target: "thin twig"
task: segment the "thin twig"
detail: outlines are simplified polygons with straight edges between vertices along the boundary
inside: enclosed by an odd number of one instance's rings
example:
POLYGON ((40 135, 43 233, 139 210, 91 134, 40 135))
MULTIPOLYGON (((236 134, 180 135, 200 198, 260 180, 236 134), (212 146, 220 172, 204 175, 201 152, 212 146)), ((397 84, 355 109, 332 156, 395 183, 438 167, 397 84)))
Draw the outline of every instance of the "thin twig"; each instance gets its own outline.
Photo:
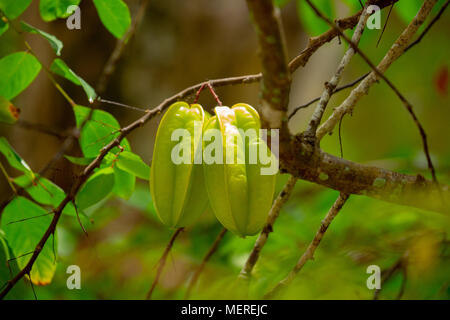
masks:
MULTIPOLYGON (((354 86, 367 77, 370 73, 367 73, 354 80, 349 83, 335 89, 331 95, 346 89, 354 86)), ((288 117, 289 120, 300 110, 308 107, 322 98, 318 97, 302 105, 297 107, 292 111, 288 117)))
MULTIPOLYGON (((407 47, 404 52, 405 53, 416 45, 420 43, 425 36, 431 29, 433 26, 440 18, 450 3, 450 0, 446 0, 448 1, 443 5, 438 13, 428 25, 418 38, 407 47)), ((354 86, 366 78, 371 73, 369 72, 351 82, 347 84, 337 88, 332 94, 332 95, 345 89, 350 88, 354 86)), ((320 97, 317 97, 312 100, 302 105, 297 107, 292 111, 288 117, 289 121, 300 109, 303 109, 320 100, 320 97)))
POLYGON ((218 104, 220 106, 222 106, 222 103, 215 91, 210 82, 207 82, 202 85, 196 93, 195 96, 193 103, 196 104, 198 101, 201 93, 205 87, 208 87, 209 90, 215 100, 218 104))
POLYGON ((408 258, 409 252, 407 251, 391 266, 381 272, 381 289, 376 289, 374 293, 373 300, 378 300, 383 286, 390 279, 399 272, 401 272, 403 276, 403 279, 401 287, 396 299, 400 299, 403 295, 406 283, 406 272, 408 262, 408 258))
POLYGON ((376 44, 376 46, 377 48, 381 40, 387 26, 392 10, 394 6, 394 2, 393 1, 389 9, 387 18, 386 19, 385 23, 383 27, 382 31, 376 44))
MULTIPOLYGON (((313 144, 315 142, 316 132, 318 126, 326 109, 328 103, 330 99, 332 94, 335 90, 341 79, 344 71, 346 67, 350 62, 355 53, 355 51, 351 46, 345 53, 334 74, 330 80, 325 83, 325 88, 313 114, 304 135, 305 139, 310 139, 313 144)), ((365 28, 366 22, 369 15, 368 11, 364 9, 361 15, 358 23, 354 33, 353 34, 351 41, 357 46, 361 38, 363 32, 365 28)))
POLYGON ((102 103, 106 103, 111 105, 118 106, 132 110, 142 112, 147 112, 148 110, 141 108, 137 108, 139 107, 132 106, 122 103, 105 99, 103 99, 99 97, 98 100, 98 101, 102 103))
POLYGON ((263 229, 259 235, 256 241, 252 250, 247 259, 245 264, 240 273, 240 277, 246 279, 250 278, 253 269, 259 258, 260 253, 266 243, 271 232, 273 232, 273 227, 275 222, 278 217, 282 207, 288 200, 296 184, 297 178, 290 176, 287 182, 280 193, 275 200, 268 215, 267 221, 263 229))
MULTIPOLYGON (((418 29, 423 23, 431 11, 437 0, 426 0, 416 16, 389 51, 378 67, 374 65, 368 57, 329 19, 322 14, 318 9, 310 0, 306 0, 309 5, 321 19, 327 22, 331 27, 335 28, 338 32, 363 59, 373 70, 369 76, 355 89, 351 93, 351 97, 347 98, 341 106, 351 101, 349 109, 354 106, 357 101, 378 78, 382 78, 394 92, 401 101, 413 119, 420 133, 425 154, 427 159, 428 167, 431 173, 434 182, 439 187, 434 166, 433 165, 429 151, 428 143, 425 131, 417 117, 410 102, 402 95, 398 89, 384 74, 389 67, 405 50, 409 41, 418 29)), ((329 127, 324 130, 325 122, 319 129, 317 133, 318 141, 326 133, 329 127)), ((337 108, 332 116, 336 113, 337 108)), ((339 119, 341 114, 340 112, 339 119)))
POLYGON ((74 207, 76 214, 77 220, 82 230, 87 237, 88 235, 88 234, 86 230, 81 221, 79 213, 75 200, 72 200, 72 203, 74 207))
POLYGON ((193 276, 191 278, 188 285, 184 298, 186 300, 188 299, 192 290, 199 278, 206 264, 214 253, 216 252, 218 247, 220 243, 224 237, 228 229, 224 228, 223 228, 218 235, 210 248, 207 253, 204 257, 200 265, 197 269, 193 276))
POLYGON ((177 237, 184 229, 185 228, 178 228, 173 234, 168 243, 158 263, 158 267, 156 275, 151 287, 146 296, 146 300, 151 300, 153 292, 162 274, 162 272, 166 263, 167 257, 169 253, 172 248, 175 241, 177 237))
POLYGON ((8 175, 8 174, 2 163, 0 161, 0 169, 5 177, 15 196, 18 192, 14 185, 12 181, 14 180, 8 175))
POLYGON ((279 282, 270 292, 265 295, 265 298, 271 298, 276 294, 280 292, 280 290, 290 284, 295 277, 301 270, 308 260, 313 260, 313 256, 323 237, 329 226, 333 220, 342 208, 345 203, 349 197, 349 195, 341 193, 330 209, 322 222, 320 227, 316 233, 313 239, 293 269, 288 275, 288 276, 279 282))
POLYGON ((341 128, 343 119, 345 115, 344 113, 341 117, 340 121, 339 122, 338 130, 338 134, 340 149, 340 157, 343 158, 344 158, 343 148, 341 132, 341 128))
POLYGON ((21 128, 38 132, 48 135, 53 136, 59 139, 63 139, 67 137, 67 134, 64 133, 54 129, 51 127, 42 124, 34 123, 24 120, 18 120, 14 125, 20 128, 21 128))

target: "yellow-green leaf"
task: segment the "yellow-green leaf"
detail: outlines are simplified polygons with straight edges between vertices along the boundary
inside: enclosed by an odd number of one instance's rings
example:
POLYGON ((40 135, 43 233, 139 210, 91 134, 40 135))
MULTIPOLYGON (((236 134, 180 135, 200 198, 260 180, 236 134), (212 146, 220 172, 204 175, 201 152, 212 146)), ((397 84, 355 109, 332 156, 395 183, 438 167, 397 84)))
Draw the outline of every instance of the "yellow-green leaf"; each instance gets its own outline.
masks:
MULTIPOLYGON (((1 222, 2 228, 5 231, 6 237, 20 268, 24 268, 29 260, 33 251, 40 240, 51 223, 52 215, 44 209, 23 197, 15 197, 4 209, 1 222)), ((50 283, 56 270, 56 260, 53 248, 53 244, 56 253, 57 244, 51 235, 34 264, 31 273, 31 279, 35 285, 45 285, 50 283)))

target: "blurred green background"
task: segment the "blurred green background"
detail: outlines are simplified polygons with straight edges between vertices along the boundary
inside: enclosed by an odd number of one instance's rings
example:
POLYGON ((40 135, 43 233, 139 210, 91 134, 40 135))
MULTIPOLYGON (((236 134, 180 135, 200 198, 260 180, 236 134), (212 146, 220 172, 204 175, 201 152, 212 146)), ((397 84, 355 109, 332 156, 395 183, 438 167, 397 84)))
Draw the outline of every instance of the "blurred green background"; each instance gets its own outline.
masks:
MULTIPOLYGON (((405 284, 402 299, 450 299, 449 216, 388 203, 360 196, 352 196, 330 227, 315 255, 315 261, 309 261, 292 284, 279 298, 294 299, 372 299, 375 293, 366 286, 368 265, 378 265, 383 270, 390 268, 404 255, 408 256, 406 273, 398 272, 383 285, 379 299, 395 299, 405 284)), ((189 86, 208 79, 257 73, 260 69, 255 33, 249 21, 245 1, 202 0, 190 1, 171 0, 167 1, 150 1, 145 18, 128 45, 103 98, 151 109, 167 97, 189 86)), ((173 231, 162 226, 154 212, 147 182, 140 180, 129 202, 113 197, 86 211, 92 222, 86 226, 89 236, 85 236, 74 217, 63 216, 58 228, 58 264, 52 284, 34 287, 39 299, 142 299, 148 290, 155 275, 158 261, 173 231), (81 290, 68 290, 66 269, 70 264, 81 267, 81 290)), ((240 238, 228 233, 202 274, 190 298, 209 299, 260 298, 290 271, 311 240, 339 192, 299 180, 290 199, 284 207, 255 268, 249 291, 242 290, 235 281, 257 237, 240 238)), ((427 133, 431 152, 440 182, 450 184, 450 102, 448 88, 448 71, 450 63, 450 12, 446 12, 422 41, 392 65, 387 75, 411 102, 427 133)), ((387 85, 381 83, 374 86, 356 107, 352 116, 345 116, 342 125, 342 142, 345 159, 375 165, 403 173, 420 174, 430 178, 417 129, 404 107, 387 85)), ((34 1, 22 17, 27 22, 57 36, 65 45, 62 57, 86 81, 95 84, 116 41, 102 26, 91 1, 81 2, 81 30, 67 30, 64 19, 45 24, 39 15, 38 1, 34 1)), ((205 214, 198 224, 182 233, 170 254, 162 277, 153 297, 159 299, 183 299, 188 280, 222 228, 212 215, 205 214)), ((21 118, 63 131, 75 125, 70 107, 41 72, 36 81, 13 102, 22 109, 21 118)), ((290 110, 320 95, 325 81, 329 80, 347 47, 336 39, 317 50, 305 68, 295 71, 290 100, 290 110)), ((40 170, 59 148, 63 140, 16 126, 0 125, 0 131, 35 171, 40 170)), ((379 62, 412 17, 400 9, 408 1, 401 0, 394 9, 380 44, 375 47, 381 30, 365 30, 360 47, 375 62, 379 62)), ((315 24, 305 25, 295 1, 280 1, 290 59, 306 46, 309 36, 316 35, 315 24)), ((258 84, 219 88, 217 92, 224 105, 246 102, 255 106, 258 102, 258 84)), ((132 149, 149 164, 158 118, 130 135, 132 149)), ((68 191, 79 168, 63 158, 47 177, 68 191)), ((20 39, 10 30, 0 38, 0 57, 25 48, 20 39)), ((54 53, 46 42, 31 34, 27 38, 43 62, 50 65, 54 53)), ((345 73, 342 85, 371 70, 360 57, 355 56, 345 73)), ((358 9, 359 2, 335 0, 333 18, 347 17, 358 9)), ((138 118, 140 113, 103 104, 103 109, 113 113, 123 126, 138 118)), ((292 132, 297 133, 304 129, 315 105, 298 113, 290 122, 292 132)), ((338 133, 323 138, 322 149, 336 155, 340 154, 338 133)), ((29 283, 21 281, 8 298, 34 298, 29 283)), ((72 98, 80 104, 87 104, 84 92, 68 82, 60 81, 72 98)), ((349 94, 347 90, 333 96, 325 117, 349 94)), ((0 201, 7 199, 11 193, 5 179, 0 176, 0 201)), ((199 102, 209 110, 215 106, 214 99, 204 93, 199 102)), ((277 194, 288 177, 280 174, 277 184, 277 194)), ((133 16, 140 2, 136 0, 128 2, 133 16)), ((68 154, 81 157, 80 149, 76 146, 68 154)), ((382 23, 386 21, 387 10, 382 10, 382 23)))

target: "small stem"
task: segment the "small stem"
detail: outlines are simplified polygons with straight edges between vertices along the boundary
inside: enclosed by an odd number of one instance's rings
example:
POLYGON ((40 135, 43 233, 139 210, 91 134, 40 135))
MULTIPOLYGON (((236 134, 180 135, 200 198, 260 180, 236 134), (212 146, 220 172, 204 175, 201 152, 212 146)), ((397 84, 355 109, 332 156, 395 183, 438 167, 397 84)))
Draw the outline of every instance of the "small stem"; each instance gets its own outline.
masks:
POLYGON ((271 298, 283 288, 292 282, 295 277, 301 270, 308 260, 313 260, 313 256, 323 237, 329 226, 333 220, 342 208, 345 203, 350 196, 347 194, 341 193, 333 205, 330 209, 322 222, 320 227, 316 233, 313 239, 293 269, 288 275, 288 276, 278 283, 270 292, 265 295, 265 298, 271 298))
POLYGON ((287 182, 283 189, 275 200, 269 213, 266 224, 258 237, 252 250, 248 257, 246 262, 240 273, 240 277, 245 279, 250 277, 253 269, 259 258, 260 253, 267 241, 270 233, 273 231, 273 226, 275 222, 279 215, 282 206, 286 203, 290 196, 296 184, 297 178, 291 176, 287 182))
POLYGON ((189 297, 190 293, 192 289, 196 283, 206 264, 214 253, 215 253, 220 243, 225 235, 227 231, 228 230, 224 227, 218 235, 213 244, 210 248, 207 253, 204 257, 200 265, 190 280, 188 286, 187 290, 185 294, 184 298, 186 301, 189 297))
POLYGON ((10 178, 6 170, 1 162, 0 163, 0 168, 4 175, 7 181, 14 193, 15 194, 17 195, 17 190, 12 182, 13 180, 14 179, 10 178))
POLYGON ((146 300, 151 300, 152 295, 155 288, 158 283, 159 280, 163 270, 166 263, 167 257, 177 237, 184 229, 183 227, 176 229, 169 241, 158 263, 158 268, 157 273, 151 287, 146 296, 146 300))
POLYGON ((210 81, 206 82, 204 82, 200 87, 196 93, 195 98, 193 103, 195 104, 198 102, 200 94, 204 89, 207 86, 210 92, 213 96, 215 100, 218 104, 220 106, 222 106, 222 103, 218 96, 214 90, 212 85, 210 81))

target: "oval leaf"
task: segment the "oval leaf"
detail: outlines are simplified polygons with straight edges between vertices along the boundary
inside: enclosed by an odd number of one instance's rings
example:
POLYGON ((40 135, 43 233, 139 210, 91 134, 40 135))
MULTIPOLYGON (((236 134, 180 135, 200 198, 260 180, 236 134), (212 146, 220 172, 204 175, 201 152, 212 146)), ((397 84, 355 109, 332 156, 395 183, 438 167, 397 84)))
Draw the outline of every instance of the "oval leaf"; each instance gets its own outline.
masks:
POLYGON ((63 47, 63 43, 58 39, 54 36, 39 29, 38 29, 23 21, 21 21, 21 28, 26 32, 34 34, 37 34, 41 36, 49 42, 51 46, 54 50, 56 54, 56 55, 60 56, 61 55, 61 51, 63 47))
POLYGON ((0 122, 11 124, 15 123, 18 120, 20 112, 20 109, 14 106, 11 102, 4 98, 0 96, 0 122))
POLYGON ((112 168, 105 168, 99 170, 89 178, 86 182, 81 188, 77 195, 75 203, 80 210, 85 209, 97 203, 109 195, 113 188, 114 184, 114 172, 112 168))
MULTIPOLYGON (((21 269, 25 267, 31 256, 29 253, 33 251, 40 240, 51 223, 52 217, 47 211, 24 197, 15 197, 4 209, 1 222, 2 228, 5 231, 6 237, 15 257, 21 257, 16 259, 18 264, 21 269)), ((53 249, 53 235, 51 235, 34 264, 31 273, 31 278, 33 283, 39 285, 45 285, 50 283, 56 270, 56 261, 53 249)), ((55 242, 55 251, 57 246, 55 242)))
POLYGON ((42 19, 47 22, 52 21, 58 18, 65 18, 71 15, 67 11, 68 7, 72 5, 79 5, 80 0, 40 0, 39 8, 42 19))
POLYGON ((16 52, 0 59, 0 95, 9 100, 13 99, 15 97, 26 88, 28 87, 38 74, 41 69, 41 66, 38 60, 32 55, 26 52, 16 52))
POLYGON ((30 4, 32 0, 0 0, 0 8, 8 18, 9 19, 14 19, 21 15, 27 8, 30 4))
POLYGON ((10 165, 16 169, 23 172, 32 177, 34 177, 34 175, 32 171, 28 165, 17 153, 12 147, 6 139, 5 137, 0 137, 0 153, 2 153, 5 157, 10 165))
POLYGON ((126 171, 120 169, 116 166, 115 168, 114 166, 114 171, 115 179, 113 191, 116 195, 127 200, 130 198, 134 191, 136 178, 133 174, 131 174, 126 171))
POLYGON ((137 155, 131 152, 125 151, 118 156, 117 165, 119 168, 138 177, 142 179, 148 180, 150 176, 150 167, 137 155))
POLYGON ((96 8, 99 15, 100 19, 105 27, 117 38, 121 38, 129 28, 131 21, 130 13, 128 7, 124 1, 120 0, 94 0, 94 4, 96 8))
MULTIPOLYGON (((81 132, 81 136, 79 140, 84 156, 88 158, 97 156, 102 148, 113 140, 119 135, 118 130, 120 129, 120 125, 113 115, 103 110, 94 110, 91 115, 91 118, 85 124, 81 132)), ((77 126, 80 127, 88 117, 92 109, 82 106, 75 106, 74 110, 77 126)), ((131 149, 127 140, 123 138, 121 145, 126 151, 131 149)), ((120 150, 116 147, 111 150, 111 153, 116 153, 120 150)))
POLYGON ((50 68, 50 70, 56 74, 65 78, 75 84, 82 87, 85 92, 90 103, 92 103, 96 99, 97 95, 95 91, 85 80, 80 77, 73 71, 69 68, 63 60, 57 58, 53 62, 50 68))

